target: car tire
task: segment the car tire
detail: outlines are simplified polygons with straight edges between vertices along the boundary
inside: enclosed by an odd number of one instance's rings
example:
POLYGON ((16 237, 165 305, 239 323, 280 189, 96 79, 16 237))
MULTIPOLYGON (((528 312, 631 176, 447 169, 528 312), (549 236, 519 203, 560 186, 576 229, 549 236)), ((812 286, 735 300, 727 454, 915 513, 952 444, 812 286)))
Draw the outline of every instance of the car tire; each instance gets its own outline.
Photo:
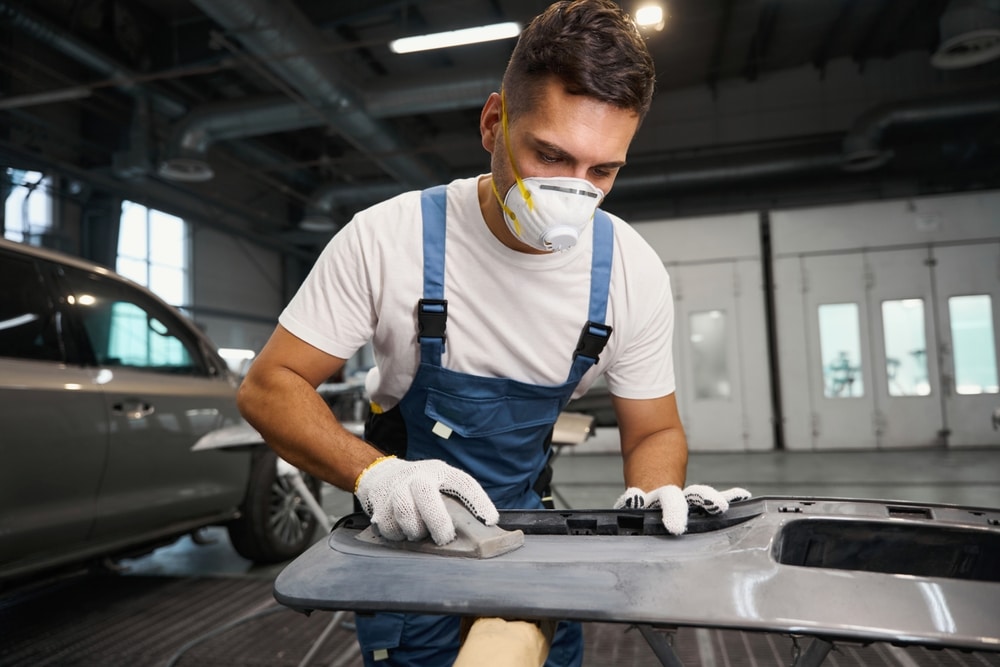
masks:
MULTIPOLYGON (((228 533, 233 546, 240 555, 256 563, 265 564, 285 561, 296 557, 312 544, 316 531, 318 520, 290 483, 276 472, 277 455, 267 448, 254 454, 247 493, 241 508, 241 516, 228 525, 228 533)), ((302 473, 306 485, 319 503, 321 499, 321 485, 319 480, 302 473)))

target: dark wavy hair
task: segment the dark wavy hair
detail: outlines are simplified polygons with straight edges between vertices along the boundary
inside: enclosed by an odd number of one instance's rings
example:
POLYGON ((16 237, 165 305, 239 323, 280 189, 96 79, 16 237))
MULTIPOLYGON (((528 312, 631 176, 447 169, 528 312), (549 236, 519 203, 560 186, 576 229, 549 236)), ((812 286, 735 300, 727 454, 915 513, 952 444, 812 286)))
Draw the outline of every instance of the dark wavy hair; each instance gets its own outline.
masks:
POLYGON ((641 121, 650 107, 655 83, 655 67, 643 38, 631 17, 612 0, 563 0, 553 4, 531 21, 520 36, 504 74, 503 83, 508 115, 512 119, 533 106, 543 83, 551 76, 558 77, 570 94, 584 95, 638 114, 641 121))

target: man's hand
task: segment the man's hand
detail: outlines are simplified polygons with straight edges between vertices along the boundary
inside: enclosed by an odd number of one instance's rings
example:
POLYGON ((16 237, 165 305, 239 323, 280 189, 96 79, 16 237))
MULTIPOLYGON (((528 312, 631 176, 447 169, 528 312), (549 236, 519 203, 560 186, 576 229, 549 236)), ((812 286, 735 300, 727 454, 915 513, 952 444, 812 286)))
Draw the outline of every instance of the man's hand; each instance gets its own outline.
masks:
POLYGON ((670 534, 679 535, 686 531, 689 507, 696 507, 712 515, 720 514, 728 510, 730 503, 749 499, 752 495, 744 489, 736 487, 720 491, 705 485, 691 485, 682 490, 676 485, 667 485, 656 489, 647 493, 635 487, 628 488, 614 504, 614 509, 662 508, 662 523, 670 534))
POLYGON ((471 513, 487 525, 495 525, 499 519, 499 512, 479 483, 470 475, 439 460, 407 461, 388 456, 369 466, 357 479, 355 494, 379 535, 390 540, 421 540, 429 534, 436 544, 443 545, 455 539, 455 527, 442 498, 442 493, 451 496, 462 502, 471 513))

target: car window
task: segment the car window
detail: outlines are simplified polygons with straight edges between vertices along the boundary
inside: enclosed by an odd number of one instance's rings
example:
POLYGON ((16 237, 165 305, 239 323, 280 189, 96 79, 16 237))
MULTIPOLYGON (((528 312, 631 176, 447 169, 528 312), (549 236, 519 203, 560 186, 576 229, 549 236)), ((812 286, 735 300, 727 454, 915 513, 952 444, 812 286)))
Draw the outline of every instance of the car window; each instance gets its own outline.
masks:
POLYGON ((143 293, 115 280, 93 273, 67 268, 63 273, 69 293, 65 297, 85 330, 98 365, 133 367, 156 372, 176 374, 207 375, 207 367, 199 355, 197 339, 184 325, 177 314, 166 308, 143 293))
POLYGON ((35 262, 31 259, 2 251, 0 255, 0 356, 32 360, 65 362, 66 358, 61 332, 61 315, 53 306, 41 275, 35 262))

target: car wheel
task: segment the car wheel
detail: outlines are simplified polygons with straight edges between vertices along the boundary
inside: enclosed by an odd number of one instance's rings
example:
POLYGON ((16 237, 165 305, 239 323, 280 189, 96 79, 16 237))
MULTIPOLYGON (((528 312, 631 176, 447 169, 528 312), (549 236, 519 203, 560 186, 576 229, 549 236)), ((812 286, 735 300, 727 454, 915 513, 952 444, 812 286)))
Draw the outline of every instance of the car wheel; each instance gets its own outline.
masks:
MULTIPOLYGON (((312 544, 318 520, 287 479, 278 475, 276 471, 277 455, 268 449, 255 453, 246 497, 242 506, 240 518, 229 524, 228 529, 230 539, 236 551, 242 556, 257 563, 276 563, 294 558, 312 544)), ((319 503, 321 496, 321 485, 319 480, 303 473, 304 482, 319 503)))

